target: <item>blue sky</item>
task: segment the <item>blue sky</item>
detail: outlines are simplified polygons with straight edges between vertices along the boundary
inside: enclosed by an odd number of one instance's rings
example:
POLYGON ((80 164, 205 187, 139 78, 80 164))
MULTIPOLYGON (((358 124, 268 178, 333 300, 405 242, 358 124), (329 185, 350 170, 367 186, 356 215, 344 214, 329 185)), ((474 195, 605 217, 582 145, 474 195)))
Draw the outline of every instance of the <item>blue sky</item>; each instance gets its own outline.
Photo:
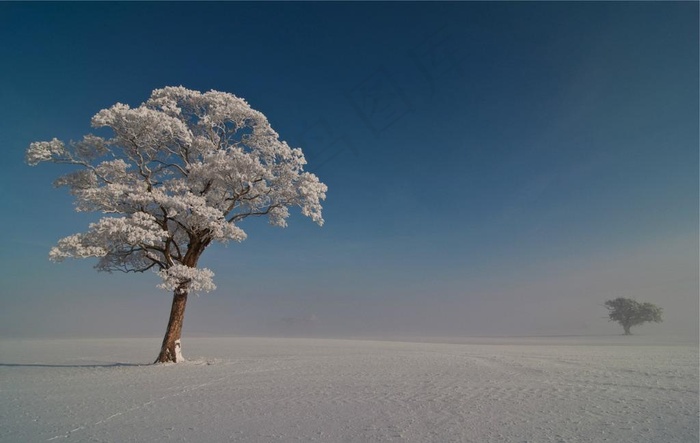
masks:
POLYGON ((272 228, 260 220, 246 221, 247 241, 208 250, 202 263, 216 272, 217 292, 191 299, 184 334, 312 334, 328 336, 561 334, 618 333, 605 319, 604 300, 620 296, 655 302, 666 309, 666 323, 639 328, 641 333, 698 334, 698 3, 482 3, 0 3, 0 101, 0 142, 7 156, 0 166, 1 225, 7 241, 1 251, 0 336, 160 335, 165 328, 170 295, 155 288, 157 277, 96 274, 89 260, 50 264, 47 251, 60 238, 82 230, 96 215, 73 213, 70 197, 50 184, 63 170, 50 164, 29 168, 22 160, 30 142, 53 138, 77 139, 89 131, 90 117, 116 101, 138 106, 154 89, 169 85, 234 92, 266 115, 284 140, 303 149, 312 169, 329 187, 322 229, 295 213, 286 229, 272 228))

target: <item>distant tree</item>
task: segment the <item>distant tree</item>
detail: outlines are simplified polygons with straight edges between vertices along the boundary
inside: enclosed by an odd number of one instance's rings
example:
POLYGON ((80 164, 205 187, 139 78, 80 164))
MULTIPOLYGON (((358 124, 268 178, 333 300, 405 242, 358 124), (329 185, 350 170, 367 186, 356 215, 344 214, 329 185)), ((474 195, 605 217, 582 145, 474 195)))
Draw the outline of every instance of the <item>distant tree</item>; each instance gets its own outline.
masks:
POLYGON ((178 87, 153 90, 149 100, 135 108, 119 103, 98 112, 92 119, 92 127, 112 129, 113 138, 105 138, 91 134, 67 145, 57 139, 32 143, 25 154, 29 165, 47 162, 74 165, 76 170, 60 177, 54 184, 67 187, 76 199, 76 211, 100 211, 105 217, 89 226, 88 231, 63 238, 49 253, 51 259, 98 257, 96 269, 100 271, 144 272, 153 269, 163 279, 159 287, 174 292, 171 313, 157 362, 182 362, 180 337, 188 293, 215 290, 210 269, 198 267, 198 261, 207 247, 214 242, 243 241, 247 236, 238 224, 247 217, 266 216, 272 225, 285 227, 291 205, 299 207, 303 214, 322 226, 322 205, 327 188, 315 175, 304 171, 305 159, 300 148, 293 149, 280 139, 263 114, 251 108, 246 101, 228 93, 213 91, 203 93, 178 87))
POLYGON ((621 324, 624 330, 625 335, 631 335, 630 328, 634 326, 642 324, 646 322, 654 322, 658 323, 662 322, 662 308, 650 303, 640 303, 633 299, 619 297, 613 300, 609 300, 604 303, 609 312, 609 321, 615 321, 621 324))

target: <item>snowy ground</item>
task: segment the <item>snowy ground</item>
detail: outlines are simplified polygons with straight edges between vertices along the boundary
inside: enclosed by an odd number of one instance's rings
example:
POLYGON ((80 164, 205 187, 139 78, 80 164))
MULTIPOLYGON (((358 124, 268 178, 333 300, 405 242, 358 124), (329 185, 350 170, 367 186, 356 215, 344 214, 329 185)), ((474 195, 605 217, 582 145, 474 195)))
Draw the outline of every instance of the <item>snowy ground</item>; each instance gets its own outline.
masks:
POLYGON ((176 365, 147 365, 157 355, 158 339, 112 340, 0 341, 0 442, 80 441, 103 442, 155 442, 168 441, 213 442, 237 441, 254 442, 283 441, 355 442, 390 441, 443 442, 698 442, 698 343, 650 343, 648 337, 621 337, 467 340, 463 343, 413 343, 399 342, 256 338, 184 339, 184 354, 191 361, 176 365))

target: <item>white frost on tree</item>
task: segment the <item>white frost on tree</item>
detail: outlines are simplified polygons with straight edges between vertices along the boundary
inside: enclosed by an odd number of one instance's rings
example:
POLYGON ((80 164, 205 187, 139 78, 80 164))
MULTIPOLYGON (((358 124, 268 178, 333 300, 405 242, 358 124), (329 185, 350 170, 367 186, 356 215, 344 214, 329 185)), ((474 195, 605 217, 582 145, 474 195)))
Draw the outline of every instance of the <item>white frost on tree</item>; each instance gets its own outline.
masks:
POLYGON ((94 211, 104 213, 105 217, 89 226, 87 231, 64 238, 50 251, 50 258, 58 262, 66 258, 98 257, 97 269, 103 271, 143 272, 154 269, 163 280, 159 287, 174 292, 173 311, 158 361, 176 361, 186 298, 188 293, 215 290, 210 269, 198 268, 198 260, 205 249, 213 242, 243 241, 247 235, 238 224, 248 216, 266 217, 271 225, 286 227, 290 207, 299 207, 301 213, 319 224, 323 224, 321 201, 325 199, 327 188, 315 175, 304 171, 305 159, 301 149, 291 147, 280 139, 263 114, 251 108, 246 101, 228 93, 213 91, 202 93, 179 86, 154 90, 149 100, 135 108, 119 103, 98 112, 92 119, 93 128, 110 128, 114 136, 106 138, 90 134, 78 142, 64 143, 59 140, 32 143, 26 153, 26 161, 31 165, 48 162, 76 165, 78 169, 61 177, 54 184, 67 187, 75 198, 77 211, 94 211))
POLYGON ((200 269, 177 264, 167 269, 164 269, 158 272, 163 281, 158 287, 166 290, 173 291, 177 289, 183 281, 188 281, 189 285, 188 290, 192 292, 199 292, 203 291, 208 292, 217 289, 213 282, 213 272, 205 267, 200 269))

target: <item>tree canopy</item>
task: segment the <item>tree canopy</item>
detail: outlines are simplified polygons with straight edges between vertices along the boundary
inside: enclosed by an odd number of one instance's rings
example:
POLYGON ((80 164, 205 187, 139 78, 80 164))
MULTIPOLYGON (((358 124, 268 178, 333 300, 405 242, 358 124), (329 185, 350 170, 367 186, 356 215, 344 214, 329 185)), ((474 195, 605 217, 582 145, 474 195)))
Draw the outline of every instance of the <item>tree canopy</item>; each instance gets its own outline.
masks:
POLYGON ((631 335, 630 328, 648 322, 662 322, 662 317, 663 309, 651 303, 640 303, 633 299, 619 297, 613 300, 609 300, 604 303, 609 312, 609 321, 616 321, 622 325, 626 335, 631 335))

